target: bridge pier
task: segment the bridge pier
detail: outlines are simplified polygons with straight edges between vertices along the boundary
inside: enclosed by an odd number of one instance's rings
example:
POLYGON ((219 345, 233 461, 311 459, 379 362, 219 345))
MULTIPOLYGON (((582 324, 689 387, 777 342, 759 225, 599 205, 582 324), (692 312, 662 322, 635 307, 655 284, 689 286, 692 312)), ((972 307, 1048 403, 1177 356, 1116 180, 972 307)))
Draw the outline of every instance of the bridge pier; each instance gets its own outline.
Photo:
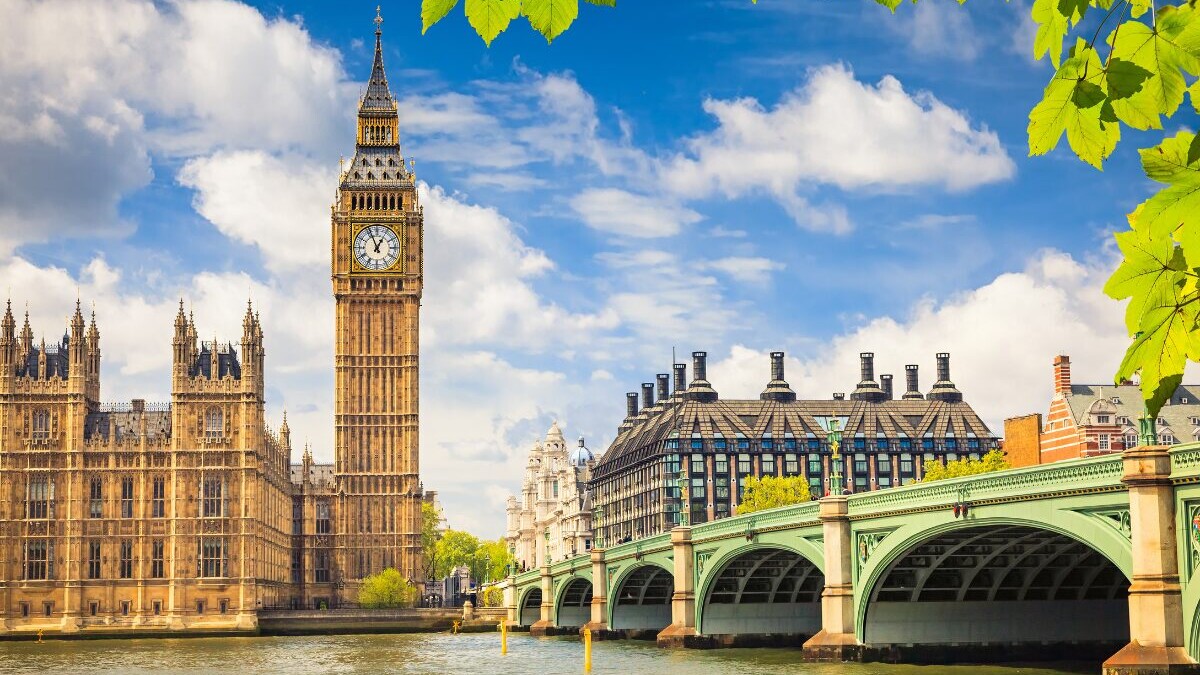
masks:
POLYGON ((590 555, 592 567, 592 598, 590 608, 590 621, 580 628, 580 633, 591 632, 593 639, 613 639, 620 636, 609 629, 607 620, 608 614, 607 584, 608 576, 604 549, 593 548, 590 555))
POLYGON ((1104 675, 1137 675, 1187 673, 1200 673, 1200 665, 1186 652, 1183 628, 1184 624, 1178 562, 1175 503, 1168 446, 1148 446, 1125 451, 1123 458, 1123 482, 1128 486, 1132 543, 1132 581, 1129 592, 1130 643, 1102 664, 1104 675))
POLYGON ((674 589, 671 601, 672 624, 658 633, 656 640, 659 647, 704 647, 711 646, 711 641, 698 633, 695 620, 696 616, 694 557, 690 526, 679 526, 671 531, 674 589))
POLYGON ((822 629, 803 644, 803 654, 808 661, 853 661, 863 659, 864 647, 855 636, 854 595, 852 572, 852 548, 847 496, 837 495, 823 498, 819 503, 819 517, 822 522, 824 542, 824 568, 825 586, 821 596, 822 629))
POLYGON ((507 578, 503 591, 503 600, 506 613, 506 625, 513 626, 519 623, 519 612, 517 592, 514 576, 510 574, 507 578))
POLYGON ((553 619, 555 596, 553 590, 553 582, 549 564, 541 566, 540 574, 541 600, 539 620, 530 626, 530 635, 542 637, 553 634, 555 626, 553 619))

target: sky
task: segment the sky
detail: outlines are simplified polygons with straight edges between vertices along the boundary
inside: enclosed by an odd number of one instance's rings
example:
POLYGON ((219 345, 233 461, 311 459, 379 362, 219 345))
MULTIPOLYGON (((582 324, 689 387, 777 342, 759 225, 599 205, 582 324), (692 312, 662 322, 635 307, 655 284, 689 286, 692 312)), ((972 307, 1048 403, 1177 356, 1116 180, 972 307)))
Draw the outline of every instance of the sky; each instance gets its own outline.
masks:
MULTIPOLYGON (((382 7, 385 62, 392 92, 399 98, 402 150, 415 161, 425 215, 425 290, 421 320, 421 472, 425 487, 439 492, 450 526, 493 538, 504 531, 504 497, 518 490, 527 453, 554 420, 598 455, 610 443, 624 413, 624 393, 670 369, 672 353, 709 352, 709 380, 724 397, 756 397, 769 379, 769 351, 787 351, 787 379, 801 396, 822 398, 854 388, 860 351, 874 351, 877 371, 902 377, 905 363, 920 363, 924 388, 933 382, 934 353, 948 350, 957 387, 998 435, 1006 417, 1047 410, 1054 354, 1071 355, 1076 381, 1110 382, 1126 345, 1121 306, 1100 291, 1117 258, 1111 235, 1153 187, 1138 167, 1136 148, 1157 142, 1152 134, 1129 133, 1102 173, 1082 164, 1064 147, 1045 157, 1027 158, 1026 118, 1052 71, 1033 59, 1029 0, 997 3, 926 0, 893 16, 870 0, 624 1, 615 9, 582 4, 578 22, 550 46, 520 19, 488 49, 457 10, 423 36, 416 0, 382 7)), ((267 409, 274 426, 286 409, 297 456, 306 442, 318 461, 332 461, 333 301, 329 276, 329 218, 340 157, 353 155, 355 105, 371 69, 374 3, 96 0, 0 0, 0 274, 17 313, 27 306, 36 335, 56 340, 77 297, 95 310, 101 334, 103 400, 169 400, 172 320, 180 298, 193 310, 201 336, 236 341, 247 298, 261 311, 267 351, 267 409)))

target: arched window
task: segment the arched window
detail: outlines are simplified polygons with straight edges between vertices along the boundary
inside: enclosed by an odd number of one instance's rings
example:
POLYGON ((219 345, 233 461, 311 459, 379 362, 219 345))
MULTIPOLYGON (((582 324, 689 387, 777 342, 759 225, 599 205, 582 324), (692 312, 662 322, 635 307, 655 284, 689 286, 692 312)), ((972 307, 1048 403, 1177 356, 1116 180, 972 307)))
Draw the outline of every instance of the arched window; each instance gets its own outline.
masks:
POLYGON ((36 439, 45 439, 49 437, 50 433, 50 416, 47 410, 42 409, 34 412, 32 418, 32 436, 36 439))
POLYGON ((383 180, 387 180, 388 178, 389 177, 387 172, 386 171, 382 173, 382 178, 383 180))
POLYGON ((395 162, 394 159, 390 158, 389 158, 388 162, 388 166, 393 167, 395 166, 395 162))
POLYGON ((223 437, 224 433, 224 428, 223 413, 219 408, 213 407, 208 410, 205 416, 205 436, 211 439, 223 437))
POLYGON ((369 172, 368 172, 367 176, 368 180, 374 180, 374 176, 373 173, 369 172))

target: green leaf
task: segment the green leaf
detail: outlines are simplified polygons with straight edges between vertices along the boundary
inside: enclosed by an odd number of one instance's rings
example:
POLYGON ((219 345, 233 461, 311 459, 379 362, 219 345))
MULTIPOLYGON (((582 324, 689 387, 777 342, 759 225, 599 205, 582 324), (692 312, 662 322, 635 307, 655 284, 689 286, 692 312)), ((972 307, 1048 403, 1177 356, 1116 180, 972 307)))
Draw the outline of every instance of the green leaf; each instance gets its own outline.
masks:
POLYGON ((1191 85, 1188 90, 1190 99, 1194 109, 1196 110, 1197 114, 1200 114, 1200 79, 1199 79, 1191 85))
POLYGON ((1087 10, 1089 5, 1089 0, 1058 0, 1058 10, 1061 15, 1069 19, 1074 23, 1078 23, 1083 17, 1087 10))
POLYGON ((458 0, 422 0, 421 14, 422 18, 422 34, 448 14, 457 4, 458 0))
POLYGON ((1112 110, 1104 90, 1104 74, 1097 52, 1080 40, 1073 51, 1073 55, 1063 63, 1045 89, 1043 100, 1034 107, 1029 116, 1028 136, 1031 156, 1045 154, 1055 147, 1065 131, 1072 150, 1082 159, 1098 169, 1111 153, 1120 137, 1120 126, 1114 122, 1112 110))
POLYGON ((1163 287, 1171 288, 1178 285, 1185 276, 1186 265, 1182 251, 1169 236, 1155 236, 1148 227, 1138 228, 1139 211, 1135 211, 1131 218, 1134 229, 1114 234, 1116 241, 1123 255, 1123 260, 1105 284, 1104 293, 1117 300, 1131 298, 1126 310, 1126 327, 1131 335, 1141 330, 1142 320, 1149 302, 1163 294, 1163 287))
POLYGON ((1058 0, 1034 0, 1032 11, 1032 18, 1038 25, 1034 46, 1034 58, 1039 61, 1043 56, 1048 54, 1053 65, 1058 68, 1060 64, 1062 49, 1062 44, 1067 34, 1069 27, 1068 16, 1060 12, 1058 0))
POLYGON ((521 10, 529 21, 532 27, 543 35, 549 43, 568 28, 578 15, 578 0, 524 0, 521 10))
POLYGON ((1149 178, 1169 186, 1154 195, 1142 205, 1139 220, 1157 237, 1173 237, 1183 248, 1189 267, 1200 267, 1200 163, 1193 154, 1195 135, 1190 132, 1181 132, 1174 137, 1165 139, 1159 146, 1140 150, 1143 168, 1149 178))
POLYGON ((1152 4, 1152 0, 1130 0, 1131 10, 1131 15, 1135 18, 1139 17, 1151 8, 1152 4))
POLYGON ((465 0, 465 10, 467 18, 470 24, 489 47, 493 40, 506 29, 510 22, 520 14, 521 6, 521 0, 465 0))
POLYGON ((1180 381, 1189 356, 1195 353, 1192 343, 1192 334, 1195 330, 1198 304, 1195 297, 1186 296, 1179 285, 1169 285, 1147 303, 1140 327, 1140 334, 1128 349, 1116 376, 1116 380, 1131 379, 1134 373, 1140 373, 1142 394, 1150 415, 1156 416, 1164 403, 1180 381))
POLYGON ((1117 58, 1111 58, 1105 69, 1107 89, 1110 97, 1113 101, 1127 98, 1140 91, 1144 82, 1153 75, 1150 71, 1134 63, 1117 58))
POLYGON ((1116 109, 1121 118, 1136 128, 1162 128, 1158 114, 1172 116, 1182 102, 1185 88, 1185 81, 1181 70, 1195 74, 1200 68, 1200 24, 1190 6, 1184 5, 1180 7, 1167 7, 1159 14, 1156 25, 1152 27, 1135 20, 1123 22, 1109 35, 1108 42, 1112 48, 1110 57, 1135 64, 1151 74, 1143 83, 1141 89, 1128 97, 1129 104, 1117 104, 1116 109), (1153 124, 1146 124, 1145 116, 1153 108, 1153 124))
POLYGON ((1200 134, 1193 135, 1193 137, 1189 147, 1186 160, 1188 165, 1195 164, 1200 158, 1200 134))
POLYGON ((902 4, 903 0, 876 0, 878 4, 880 4, 886 7, 894 13, 898 6, 902 4))

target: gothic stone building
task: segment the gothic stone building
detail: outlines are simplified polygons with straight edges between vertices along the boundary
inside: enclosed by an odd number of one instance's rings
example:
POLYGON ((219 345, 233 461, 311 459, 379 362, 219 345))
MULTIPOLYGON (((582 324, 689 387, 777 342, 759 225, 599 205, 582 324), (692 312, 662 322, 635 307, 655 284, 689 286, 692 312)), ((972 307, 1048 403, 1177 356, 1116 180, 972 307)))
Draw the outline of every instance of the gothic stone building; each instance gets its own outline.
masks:
POLYGON ((594 459, 581 437, 577 448, 568 452, 563 434, 555 421, 543 441, 536 442, 530 452, 521 491, 521 499, 511 495, 507 501, 507 527, 506 540, 519 568, 530 569, 552 562, 567 559, 591 549, 593 538, 591 529, 592 501, 588 484, 594 459))
POLYGON ((836 393, 830 400, 799 400, 784 378, 784 353, 771 353, 770 382, 757 400, 724 400, 706 379, 706 353, 693 352, 693 381, 686 383, 686 364, 674 364, 674 391, 670 391, 670 375, 658 374, 656 383, 642 384, 642 404, 639 410, 637 393, 627 394, 627 415, 614 441, 595 466, 592 476, 598 547, 660 533, 684 522, 698 523, 734 515, 748 476, 804 476, 814 495, 824 494, 833 464, 828 438, 831 421, 842 431, 842 474, 847 488, 856 493, 920 480, 923 461, 976 458, 999 445, 997 439, 950 381, 949 354, 937 354, 937 381, 926 395, 918 390, 918 365, 906 365, 907 390, 898 398, 893 395, 891 374, 875 379, 873 353, 860 354, 861 380, 849 397, 836 393))
POLYGON ((101 404, 99 331, 94 320, 86 326, 78 305, 67 334, 58 344, 35 343, 28 320, 18 336, 10 307, 0 327, 0 633, 46 631, 253 630, 261 607, 318 607, 354 603, 360 579, 393 566, 410 579, 418 579, 421 489, 418 473, 418 317, 422 288, 422 217, 412 172, 400 153, 397 107, 387 84, 378 27, 371 79, 359 106, 355 160, 343 170, 331 213, 331 275, 335 306, 334 464, 316 465, 307 449, 298 464, 291 464, 291 441, 285 418, 276 435, 264 420, 263 335, 257 315, 247 308, 241 342, 200 342, 194 322, 181 309, 175 321, 171 402, 164 404, 101 404))
POLYGON ((0 632, 28 629, 99 632, 124 629, 252 629, 256 624, 256 609, 288 597, 290 484, 288 434, 275 435, 264 421, 263 338, 258 318, 248 307, 244 317, 240 356, 232 343, 199 342, 195 325, 181 310, 175 319, 171 402, 165 405, 100 403, 100 335, 94 316, 87 327, 77 304, 68 332, 58 344, 34 343, 28 317, 18 336, 10 307, 6 309, 0 329, 0 632))

